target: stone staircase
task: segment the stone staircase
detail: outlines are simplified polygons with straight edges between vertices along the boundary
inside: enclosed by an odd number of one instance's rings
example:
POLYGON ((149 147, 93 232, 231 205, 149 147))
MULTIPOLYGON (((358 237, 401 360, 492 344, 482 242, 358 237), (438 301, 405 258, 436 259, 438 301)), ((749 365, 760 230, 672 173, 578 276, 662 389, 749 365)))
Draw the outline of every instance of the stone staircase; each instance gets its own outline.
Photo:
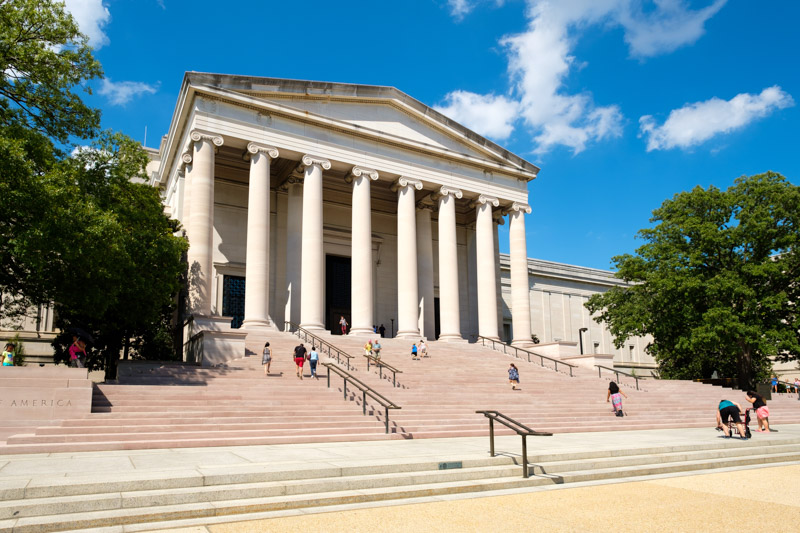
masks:
MULTIPOLYGON (((220 464, 194 470, 179 470, 143 473, 73 474, 67 477, 6 478, 0 487, 0 532, 27 533, 70 531, 144 531, 267 518, 295 510, 318 511, 344 505, 397 501, 413 502, 439 495, 488 493, 492 491, 531 488, 591 481, 632 479, 678 472, 697 472, 754 465, 795 465, 800 458, 800 438, 781 439, 766 437, 757 441, 719 440, 691 445, 665 445, 615 450, 612 455, 608 450, 550 452, 531 457, 530 478, 524 479, 516 456, 474 457, 465 458, 455 455, 416 459, 387 457, 354 461, 308 460, 235 466, 220 464)), ((296 449, 300 457, 304 450, 296 449)))
MULTIPOLYGON (((390 411, 390 435, 384 433, 384 412, 377 403, 367 399, 367 416, 362 415, 361 396, 350 387, 345 401, 340 377, 332 373, 330 389, 322 366, 319 380, 311 380, 307 364, 303 381, 296 378, 291 349, 300 341, 288 333, 273 333, 269 338, 274 352, 270 376, 263 375, 259 345, 247 346, 253 354, 218 368, 202 368, 181 364, 157 366, 144 364, 121 378, 121 383, 96 385, 91 415, 41 427, 19 427, 0 444, 0 454, 218 446, 474 436, 485 436, 489 422, 475 410, 497 410, 535 429, 557 433, 713 426, 714 410, 721 397, 744 403, 741 392, 690 382, 645 380, 638 391, 623 381, 625 418, 614 417, 606 400, 607 381, 588 369, 577 369, 574 377, 499 353, 476 344, 429 342, 429 357, 416 362, 410 359, 410 340, 383 339, 382 359, 401 370, 394 387, 388 372, 380 379, 374 365, 368 371, 363 353, 364 338, 324 335, 325 339, 355 356, 352 373, 403 409, 390 411), (511 391, 507 381, 508 363, 515 362, 521 371, 521 390, 511 391)), ((800 423, 800 401, 783 394, 770 402, 771 424, 779 430, 781 424, 800 423)), ((498 428, 498 434, 509 434, 509 430, 498 428)))

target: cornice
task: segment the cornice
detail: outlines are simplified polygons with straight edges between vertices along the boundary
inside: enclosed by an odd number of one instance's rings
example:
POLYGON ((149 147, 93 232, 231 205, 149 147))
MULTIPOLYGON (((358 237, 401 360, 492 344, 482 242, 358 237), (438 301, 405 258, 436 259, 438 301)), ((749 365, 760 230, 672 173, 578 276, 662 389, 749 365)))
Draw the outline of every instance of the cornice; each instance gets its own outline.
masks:
POLYGON ((331 164, 329 160, 315 155, 306 154, 301 158, 302 166, 306 167, 314 165, 320 166, 323 170, 330 170, 331 164))
POLYGON ((345 178, 345 182, 349 183, 353 182, 355 178, 361 177, 362 175, 372 181, 377 181, 379 177, 379 171, 365 167, 353 166, 351 170, 345 178))

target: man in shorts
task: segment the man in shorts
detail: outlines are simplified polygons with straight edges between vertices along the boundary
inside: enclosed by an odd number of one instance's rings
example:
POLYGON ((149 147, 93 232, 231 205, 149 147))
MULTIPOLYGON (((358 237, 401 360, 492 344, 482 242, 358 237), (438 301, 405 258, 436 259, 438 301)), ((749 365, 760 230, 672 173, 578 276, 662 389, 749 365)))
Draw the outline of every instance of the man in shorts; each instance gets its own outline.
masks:
POLYGON ((744 425, 741 420, 740 413, 742 410, 741 406, 737 403, 726 400, 721 400, 718 407, 718 411, 716 417, 717 423, 717 427, 722 430, 726 437, 727 438, 731 437, 730 430, 727 424, 729 420, 732 420, 736 425, 742 440, 746 440, 744 425))
POLYGON ((298 378, 302 380, 303 378, 303 367, 306 356, 307 351, 302 343, 294 348, 294 360, 296 364, 296 373, 298 378))

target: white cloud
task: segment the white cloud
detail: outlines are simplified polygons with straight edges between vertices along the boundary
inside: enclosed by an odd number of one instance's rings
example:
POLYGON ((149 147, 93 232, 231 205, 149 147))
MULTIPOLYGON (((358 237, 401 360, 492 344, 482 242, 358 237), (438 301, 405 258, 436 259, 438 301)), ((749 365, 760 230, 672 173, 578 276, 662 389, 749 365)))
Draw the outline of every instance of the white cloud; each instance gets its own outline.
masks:
POLYGON ((481 95, 465 91, 455 91, 447 94, 445 106, 436 106, 434 109, 484 136, 499 140, 507 139, 513 131, 513 124, 518 112, 518 104, 502 96, 488 95, 481 95))
POLYGON ((82 33, 86 34, 89 38, 90 44, 97 49, 109 43, 108 37, 104 32, 104 27, 111 21, 111 15, 107 7, 103 4, 103 0, 65 0, 65 5, 66 9, 75 19, 82 33))
POLYGON ((688 148, 701 143, 719 134, 730 132, 743 127, 757 119, 767 116, 775 110, 793 106, 794 102, 790 95, 777 86, 765 88, 760 94, 742 93, 727 101, 715 97, 703 102, 688 104, 681 108, 671 111, 663 125, 658 126, 651 115, 642 116, 639 121, 641 134, 647 137, 647 151, 677 148, 688 148))
POLYGON ((467 0, 448 0, 448 6, 449 6, 451 15, 458 20, 460 20, 475 8, 475 4, 467 0))
POLYGON ((145 83, 128 81, 118 82, 113 82, 108 78, 104 78, 99 93, 99 94, 107 97, 112 105, 124 105, 136 97, 143 94, 152 94, 156 92, 158 86, 153 86, 145 83))
MULTIPOLYGON (((707 7, 697 10, 690 9, 684 0, 655 0, 646 3, 641 0, 528 0, 526 14, 528 21, 527 31, 504 37, 500 43, 506 48, 511 85, 507 102, 516 101, 518 114, 533 136, 533 151, 544 152, 558 145, 566 146, 576 153, 583 151, 590 143, 621 135, 623 116, 617 104, 597 105, 589 92, 571 94, 564 86, 570 72, 583 65, 571 54, 581 31, 592 25, 602 24, 609 28, 622 27, 632 56, 647 57, 672 51, 681 46, 693 43, 702 35, 704 23, 724 6, 726 0, 715 0, 707 7)), ((481 122, 476 115, 495 112, 479 95, 473 95, 475 110, 460 109, 459 116, 472 116, 474 122, 481 122)), ((450 0, 451 13, 463 17, 475 6, 475 0, 450 0)), ((446 96, 446 102, 453 102, 462 91, 454 91, 446 96)), ((497 118, 488 116, 482 122, 495 123, 497 118)), ((497 98, 488 94, 489 99, 497 98)))

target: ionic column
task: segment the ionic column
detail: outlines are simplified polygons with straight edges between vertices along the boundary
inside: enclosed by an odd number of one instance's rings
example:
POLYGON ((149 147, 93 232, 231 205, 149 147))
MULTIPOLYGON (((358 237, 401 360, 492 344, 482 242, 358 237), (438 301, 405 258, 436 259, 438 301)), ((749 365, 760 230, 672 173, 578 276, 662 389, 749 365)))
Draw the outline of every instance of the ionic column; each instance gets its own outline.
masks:
POLYGON ((183 196, 182 200, 181 217, 180 219, 187 236, 189 235, 189 228, 191 201, 191 171, 193 151, 191 149, 181 155, 181 164, 179 172, 183 172, 184 176, 183 196))
POLYGON ((213 272, 213 230, 214 208, 214 149, 224 143, 222 137, 194 130, 190 135, 192 142, 192 162, 190 174, 191 200, 189 225, 190 247, 187 255, 189 266, 189 287, 190 307, 192 314, 203 316, 211 316, 211 284, 213 272))
POLYGON ((278 157, 279 153, 275 147, 265 146, 250 142, 247 147, 247 151, 250 155, 250 173, 248 203, 246 264, 245 312, 242 328, 264 329, 273 326, 269 313, 269 301, 270 217, 270 159, 278 157))
POLYGON ((287 187, 286 258, 286 274, 287 302, 285 312, 285 319, 296 325, 300 325, 301 284, 302 232, 303 204, 303 192, 302 177, 292 175, 287 179, 287 187))
POLYGON ((324 330, 324 279, 323 222, 322 171, 331 169, 331 163, 326 159, 304 154, 302 161, 304 168, 302 247, 301 272, 301 280, 302 290, 301 295, 300 326, 309 330, 324 330))
POLYGON ((460 190, 443 186, 437 193, 439 218, 438 223, 439 247, 439 281, 440 319, 441 329, 439 339, 447 341, 462 340, 460 329, 460 321, 456 225, 455 200, 461 198, 463 194, 460 190))
POLYGON ((514 202, 509 209, 509 225, 510 249, 511 303, 513 334, 512 344, 522 345, 531 343, 531 318, 526 237, 524 219, 524 214, 531 212, 530 205, 514 202))
POLYGON ((431 213, 433 209, 432 205, 421 202, 417 204, 416 216, 418 261, 417 262, 418 276, 419 318, 418 322, 421 336, 429 340, 435 340, 434 278, 432 235, 431 213))
POLYGON ((393 190, 397 190, 398 198, 397 234, 398 244, 397 292, 398 296, 398 326, 397 337, 403 337, 410 338, 419 337, 418 316, 418 291, 416 217, 415 210, 415 190, 422 190, 422 181, 405 177, 400 177, 393 186, 393 190))
POLYGON ((351 238, 351 335, 368 335, 373 333, 373 278, 372 255, 371 206, 370 182, 378 179, 379 175, 375 170, 354 166, 346 180, 353 184, 351 238))
POLYGON ((499 207, 499 199, 482 195, 481 194, 473 204, 476 209, 476 263, 478 302, 478 335, 499 341, 498 331, 497 312, 498 304, 496 290, 495 265, 494 256, 495 247, 494 242, 494 225, 492 215, 492 207, 499 207))

